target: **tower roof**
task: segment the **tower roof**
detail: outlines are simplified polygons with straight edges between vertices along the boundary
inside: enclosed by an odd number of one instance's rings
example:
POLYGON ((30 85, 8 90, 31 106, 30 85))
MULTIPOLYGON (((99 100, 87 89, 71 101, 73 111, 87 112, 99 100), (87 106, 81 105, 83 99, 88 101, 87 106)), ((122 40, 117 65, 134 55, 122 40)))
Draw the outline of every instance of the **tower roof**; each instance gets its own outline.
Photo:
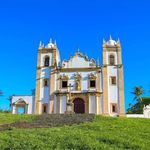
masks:
POLYGON ((111 34, 110 37, 106 44, 108 45, 106 46, 116 46, 117 43, 114 39, 113 41, 111 34))
POLYGON ((47 44, 45 48, 51 48, 55 47, 55 44, 52 43, 52 38, 50 38, 50 40, 48 44, 47 44))

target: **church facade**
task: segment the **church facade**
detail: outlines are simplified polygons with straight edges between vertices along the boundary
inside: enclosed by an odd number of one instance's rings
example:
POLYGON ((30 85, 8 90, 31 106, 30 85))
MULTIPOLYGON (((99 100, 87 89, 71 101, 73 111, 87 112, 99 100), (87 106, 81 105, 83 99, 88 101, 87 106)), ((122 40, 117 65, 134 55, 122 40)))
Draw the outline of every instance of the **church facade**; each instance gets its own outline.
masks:
MULTIPOLYGON (((66 113, 68 102, 69 99, 72 104, 72 109, 74 113, 81 113, 97 114, 115 116, 121 116, 125 114, 124 107, 124 80, 123 75, 122 52, 120 40, 116 41, 111 38, 107 41, 103 40, 102 49, 102 66, 92 58, 88 58, 88 56, 83 54, 78 50, 74 55, 70 57, 70 60, 63 60, 61 64, 59 50, 57 47, 56 42, 53 43, 51 39, 46 47, 41 42, 38 49, 38 54, 36 74, 36 91, 34 96, 12 96, 12 110, 14 114, 19 112, 19 108, 23 108, 24 113, 31 114, 41 114, 45 113, 50 114, 62 114, 66 113)), ((97 55, 101 52, 99 51, 97 55)))

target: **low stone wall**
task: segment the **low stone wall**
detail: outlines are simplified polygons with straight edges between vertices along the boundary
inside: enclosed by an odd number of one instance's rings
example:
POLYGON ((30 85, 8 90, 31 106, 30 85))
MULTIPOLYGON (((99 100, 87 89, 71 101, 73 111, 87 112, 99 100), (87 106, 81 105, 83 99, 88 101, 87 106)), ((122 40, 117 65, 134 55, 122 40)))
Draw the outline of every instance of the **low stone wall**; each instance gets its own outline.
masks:
POLYGON ((129 118, 144 118, 144 115, 142 114, 126 114, 126 117, 129 118))
POLYGON ((95 116, 94 114, 52 114, 50 115, 46 114, 44 115, 40 115, 38 119, 33 122, 17 122, 9 124, 6 124, 0 125, 0 131, 6 130, 10 130, 14 128, 44 128, 60 126, 66 125, 70 125, 77 124, 85 122, 89 122, 94 120, 95 116))

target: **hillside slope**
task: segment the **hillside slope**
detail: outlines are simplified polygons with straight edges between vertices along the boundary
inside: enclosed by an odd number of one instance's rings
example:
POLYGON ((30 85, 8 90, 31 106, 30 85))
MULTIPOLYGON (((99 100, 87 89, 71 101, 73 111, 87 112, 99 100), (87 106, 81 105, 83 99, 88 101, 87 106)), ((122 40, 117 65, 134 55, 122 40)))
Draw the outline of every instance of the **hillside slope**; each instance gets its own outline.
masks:
POLYGON ((93 122, 89 122, 76 125, 59 127, 49 128, 27 129, 15 129, 3 131, 0 132, 0 150, 8 149, 14 150, 18 149, 22 150, 31 149, 41 150, 58 149, 87 149, 85 150, 92 149, 101 149, 105 150, 112 149, 116 150, 127 149, 132 149, 139 150, 137 149, 150 150, 150 121, 149 119, 115 118, 97 116, 93 122))

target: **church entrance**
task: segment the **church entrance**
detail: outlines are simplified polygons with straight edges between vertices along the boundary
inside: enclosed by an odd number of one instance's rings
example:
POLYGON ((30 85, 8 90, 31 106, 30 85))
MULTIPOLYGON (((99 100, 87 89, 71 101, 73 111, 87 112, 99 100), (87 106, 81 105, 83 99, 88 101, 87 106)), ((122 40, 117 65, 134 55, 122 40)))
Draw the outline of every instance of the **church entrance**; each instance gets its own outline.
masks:
POLYGON ((73 100, 74 106, 74 112, 80 114, 86 113, 85 112, 85 104, 83 99, 79 98, 75 98, 74 102, 73 100))

